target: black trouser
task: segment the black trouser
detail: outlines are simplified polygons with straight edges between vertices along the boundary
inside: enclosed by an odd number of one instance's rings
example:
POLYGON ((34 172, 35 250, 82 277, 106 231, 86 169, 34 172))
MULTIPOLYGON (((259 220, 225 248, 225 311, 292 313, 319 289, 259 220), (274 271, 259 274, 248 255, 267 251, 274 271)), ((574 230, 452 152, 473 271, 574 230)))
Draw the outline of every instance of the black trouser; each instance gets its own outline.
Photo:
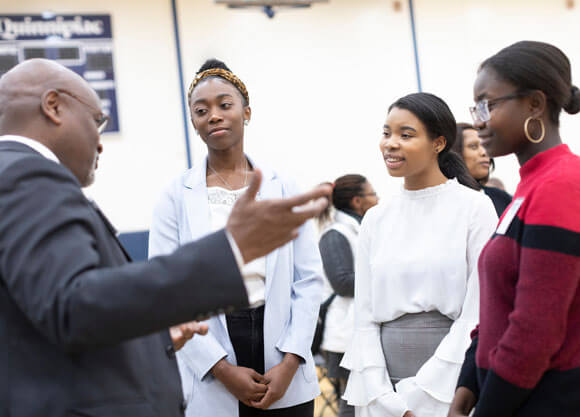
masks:
MULTIPOLYGON (((226 318, 229 336, 234 349, 238 366, 242 366, 253 369, 260 374, 264 375, 264 341, 263 334, 264 306, 256 308, 237 311, 227 315, 226 318)), ((273 417, 312 417, 314 413, 314 400, 309 402, 286 408, 269 410, 262 410, 247 406, 240 402, 239 405, 239 417, 260 417, 264 416, 273 417)))
POLYGON ((344 393, 346 388, 349 375, 349 371, 339 366, 344 356, 344 353, 332 352, 326 351, 324 353, 327 369, 327 376, 336 380, 338 384, 334 388, 338 390, 337 394, 339 399, 339 412, 338 417, 355 417, 355 411, 354 406, 348 405, 346 401, 342 399, 344 393))

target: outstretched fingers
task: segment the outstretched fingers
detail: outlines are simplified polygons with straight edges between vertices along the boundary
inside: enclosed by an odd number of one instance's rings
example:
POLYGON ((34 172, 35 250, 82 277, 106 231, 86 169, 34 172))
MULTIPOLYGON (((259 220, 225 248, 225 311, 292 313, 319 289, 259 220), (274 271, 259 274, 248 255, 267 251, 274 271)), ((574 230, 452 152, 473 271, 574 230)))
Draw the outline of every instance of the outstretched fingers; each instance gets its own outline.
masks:
POLYGON ((328 199, 332 192, 332 188, 326 184, 318 186, 307 192, 291 197, 277 201, 278 205, 282 208, 284 207, 292 210, 295 212, 303 212, 310 209, 310 205, 317 209, 324 209, 328 204, 328 199))

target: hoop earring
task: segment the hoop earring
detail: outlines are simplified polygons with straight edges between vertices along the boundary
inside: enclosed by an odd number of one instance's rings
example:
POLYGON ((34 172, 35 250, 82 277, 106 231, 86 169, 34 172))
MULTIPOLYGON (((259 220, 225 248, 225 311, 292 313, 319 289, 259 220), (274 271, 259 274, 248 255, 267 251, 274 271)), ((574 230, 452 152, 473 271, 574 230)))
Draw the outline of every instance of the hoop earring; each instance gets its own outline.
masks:
POLYGON ((539 143, 543 141, 545 136, 545 127, 542 119, 535 119, 531 116, 525 120, 524 127, 524 132, 526 137, 530 142, 535 143, 539 143), (529 122, 532 120, 538 120, 541 126, 541 134, 539 138, 535 139, 529 134, 528 130, 529 122))
POLYGON ((248 126, 249 122, 249 120, 245 119, 243 123, 245 126, 248 126))

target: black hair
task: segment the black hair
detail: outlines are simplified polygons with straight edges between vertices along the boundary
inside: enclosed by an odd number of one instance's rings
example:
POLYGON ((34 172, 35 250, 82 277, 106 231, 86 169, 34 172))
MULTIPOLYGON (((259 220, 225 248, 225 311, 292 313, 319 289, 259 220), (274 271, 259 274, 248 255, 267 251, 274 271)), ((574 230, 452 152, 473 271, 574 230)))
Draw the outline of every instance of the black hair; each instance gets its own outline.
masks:
MULTIPOLYGON (((211 58, 206 60, 198 70, 195 75, 197 75, 204 71, 211 69, 222 69, 233 73, 229 67, 222 61, 215 58, 211 58)), ((216 75, 217 76, 210 76, 204 79, 204 81, 210 79, 214 78, 218 78, 224 81, 229 83, 237 89, 241 96, 242 102, 244 107, 248 106, 249 104, 244 95, 238 88, 237 86, 224 78, 220 77, 216 75)))
POLYGON ((485 68, 489 67, 503 80, 512 84, 522 91, 533 90, 540 90, 546 95, 550 119, 557 127, 559 123, 559 115, 562 109, 571 114, 577 114, 580 110, 580 90, 571 83, 571 68, 569 59, 561 50, 551 44, 533 41, 520 41, 505 48, 483 62, 480 67, 480 71, 485 68))
MULTIPOLYGON (((357 174, 347 174, 336 179, 333 185, 333 190, 330 202, 335 209, 340 210, 352 210, 351 202, 354 197, 359 196, 364 192, 364 185, 368 182, 365 176, 357 174)), ((318 217, 319 224, 325 224, 330 218, 331 209, 330 204, 318 217)))
POLYGON ((353 198, 362 194, 364 190, 363 188, 367 180, 364 176, 357 174, 349 174, 340 177, 335 180, 332 195, 332 203, 335 208, 339 210, 352 210, 351 202, 353 198))
POLYGON ((478 130, 474 126, 468 123, 456 123, 456 138, 454 143, 451 149, 460 155, 463 156, 464 141, 463 132, 466 130, 478 130))
MULTIPOLYGON (((455 142, 451 149, 461 156, 464 161, 463 153, 464 149, 464 132, 467 130, 471 130, 478 131, 472 124, 466 123, 457 123, 456 136, 455 142)), ((479 179, 475 178, 475 179, 482 187, 487 182, 491 173, 495 168, 495 163, 493 158, 490 158, 490 169, 487 176, 484 178, 479 179)))
POLYGON ((462 158, 459 154, 452 150, 453 145, 456 139, 456 122, 454 116, 445 102, 435 95, 428 93, 414 93, 403 97, 391 104, 388 110, 389 112, 395 107, 401 109, 407 110, 414 114, 423 124, 429 136, 433 140, 443 135, 446 140, 445 148, 438 154, 438 163, 442 173, 448 178, 457 178, 458 182, 468 187, 479 190, 480 186, 470 174, 462 158))
POLYGON ((213 58, 206 60, 198 70, 195 75, 199 74, 204 71, 211 69, 223 69, 227 71, 231 72, 230 68, 222 61, 219 60, 214 58, 213 58))

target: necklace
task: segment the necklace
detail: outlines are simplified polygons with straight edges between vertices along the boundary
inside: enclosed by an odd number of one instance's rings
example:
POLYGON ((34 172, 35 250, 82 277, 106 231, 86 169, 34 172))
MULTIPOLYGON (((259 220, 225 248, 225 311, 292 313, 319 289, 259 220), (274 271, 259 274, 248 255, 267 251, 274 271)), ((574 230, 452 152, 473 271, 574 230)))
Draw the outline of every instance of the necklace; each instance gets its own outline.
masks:
MULTIPOLYGON (((208 167, 226 186, 230 191, 234 191, 234 187, 231 186, 229 182, 228 182, 213 168, 209 162, 209 158, 207 162, 208 167)), ((247 184, 247 180, 249 168, 249 165, 247 160, 243 154, 242 158, 243 157, 245 161, 246 170, 245 171, 244 180, 242 188, 246 186, 247 184)))

